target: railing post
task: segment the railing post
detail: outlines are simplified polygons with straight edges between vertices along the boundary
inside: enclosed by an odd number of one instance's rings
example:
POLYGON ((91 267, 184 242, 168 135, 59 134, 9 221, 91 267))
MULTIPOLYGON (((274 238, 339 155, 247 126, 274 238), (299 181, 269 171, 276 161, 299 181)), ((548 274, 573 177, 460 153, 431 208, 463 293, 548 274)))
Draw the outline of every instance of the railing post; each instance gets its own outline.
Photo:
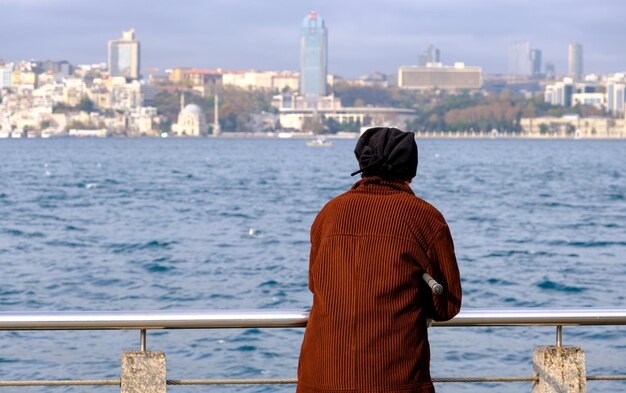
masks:
POLYGON ((579 347, 561 346, 544 346, 542 347, 536 347, 533 352, 533 374, 539 378, 538 382, 534 382, 532 393, 586 393, 586 376, 585 353, 583 349, 579 347))
POLYGON ((163 352, 132 351, 122 353, 121 376, 121 393, 166 393, 166 358, 163 352))

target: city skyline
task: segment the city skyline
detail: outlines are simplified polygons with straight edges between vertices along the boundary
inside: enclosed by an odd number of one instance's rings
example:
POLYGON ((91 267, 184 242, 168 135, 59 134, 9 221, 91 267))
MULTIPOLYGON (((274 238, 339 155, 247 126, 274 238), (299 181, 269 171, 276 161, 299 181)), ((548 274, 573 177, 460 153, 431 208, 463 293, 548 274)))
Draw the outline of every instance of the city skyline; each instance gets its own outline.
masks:
POLYGON ((378 70, 391 74, 401 65, 415 65, 417 55, 430 44, 441 50, 443 63, 450 64, 459 61, 482 67, 486 73, 506 74, 508 48, 516 41, 530 41, 533 47, 542 49, 544 62, 555 64, 558 73, 567 74, 568 43, 579 42, 585 47, 585 72, 611 73, 626 70, 626 54, 620 48, 621 15, 626 14, 626 4, 600 0, 591 5, 581 1, 556 1, 546 5, 530 1, 511 1, 506 4, 489 0, 469 4, 456 0, 444 3, 391 0, 383 8, 349 1, 336 4, 329 1, 313 1, 301 4, 278 0, 270 6, 237 0, 197 3, 193 12, 189 12, 190 6, 138 1, 129 4, 115 0, 105 3, 87 1, 76 4, 66 0, 0 0, 0 8, 5 17, 0 30, 0 37, 6 38, 0 48, 0 58, 10 61, 25 59, 66 59, 75 64, 107 62, 106 42, 125 30, 136 28, 142 47, 142 66, 162 69, 179 66, 235 69, 299 70, 297 31, 302 17, 315 9, 332 29, 328 59, 329 73, 348 77, 357 77, 378 70))

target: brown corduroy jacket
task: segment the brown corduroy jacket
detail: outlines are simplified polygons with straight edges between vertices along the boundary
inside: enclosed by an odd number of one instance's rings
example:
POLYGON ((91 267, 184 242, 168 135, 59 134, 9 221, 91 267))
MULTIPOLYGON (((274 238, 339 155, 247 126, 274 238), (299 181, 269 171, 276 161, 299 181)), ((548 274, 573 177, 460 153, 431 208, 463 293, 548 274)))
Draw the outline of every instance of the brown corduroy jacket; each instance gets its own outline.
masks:
POLYGON ((313 294, 313 303, 303 341, 298 370, 297 393, 396 392, 434 392, 429 370, 430 354, 427 336, 427 320, 449 320, 459 312, 461 304, 461 284, 453 244, 448 225, 438 210, 415 195, 407 183, 385 181, 377 177, 366 177, 358 182, 347 192, 328 202, 315 219, 311 229, 309 287, 313 294), (435 296, 421 277, 425 271, 444 286, 444 293, 435 296))

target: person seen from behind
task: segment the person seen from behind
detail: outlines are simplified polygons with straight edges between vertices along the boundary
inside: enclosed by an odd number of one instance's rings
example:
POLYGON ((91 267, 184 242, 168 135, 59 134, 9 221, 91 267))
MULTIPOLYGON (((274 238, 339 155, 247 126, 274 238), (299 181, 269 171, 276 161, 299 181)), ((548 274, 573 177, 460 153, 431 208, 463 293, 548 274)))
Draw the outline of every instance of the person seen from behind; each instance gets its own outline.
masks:
POLYGON ((429 369, 430 355, 427 333, 428 320, 443 321, 453 318, 461 308, 461 283, 450 230, 443 216, 435 207, 415 196, 409 185, 416 174, 418 157, 414 134, 394 128, 379 127, 368 129, 359 139, 354 151, 360 167, 361 178, 346 192, 329 201, 318 214, 311 228, 311 245, 309 267, 309 288, 313 295, 313 302, 303 340, 299 362, 297 393, 381 392, 424 393, 434 392, 429 369), (444 287, 443 293, 435 296, 421 276, 427 272, 444 287))

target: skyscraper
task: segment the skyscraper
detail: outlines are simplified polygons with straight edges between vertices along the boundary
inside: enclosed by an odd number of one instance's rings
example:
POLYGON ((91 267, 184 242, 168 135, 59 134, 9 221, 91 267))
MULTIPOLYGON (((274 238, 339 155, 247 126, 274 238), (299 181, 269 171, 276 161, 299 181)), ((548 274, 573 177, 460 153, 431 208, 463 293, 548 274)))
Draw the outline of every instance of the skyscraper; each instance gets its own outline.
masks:
POLYGON ((300 82, 300 94, 306 97, 313 99, 326 95, 327 63, 327 40, 327 30, 323 19, 314 11, 304 18, 301 28, 301 34, 300 43, 301 48, 300 55, 301 59, 300 82))
POLYGON ((108 63, 109 71, 111 76, 121 76, 132 79, 138 79, 140 70, 140 43, 135 40, 135 30, 131 29, 122 33, 122 38, 118 40, 110 40, 108 43, 108 63))
POLYGON ((612 114, 615 115, 626 112, 626 77, 622 74, 616 74, 615 76, 608 79, 606 85, 607 111, 612 114))
POLYGON ((509 74, 513 76, 525 78, 533 74, 533 57, 530 42, 526 41, 522 42, 516 42, 510 47, 509 54, 509 74))
POLYGON ((577 43, 570 43, 568 49, 568 72, 569 76, 576 80, 581 80, 583 73, 583 48, 581 44, 577 43))
POLYGON ((428 48, 424 49, 420 55, 418 55, 418 66, 425 66, 429 63, 440 63, 440 53, 439 49, 435 47, 431 44, 428 48))
POLYGON ((538 49, 533 49, 531 53, 532 65, 532 73, 533 77, 537 77, 541 75, 542 61, 542 51, 538 49))

